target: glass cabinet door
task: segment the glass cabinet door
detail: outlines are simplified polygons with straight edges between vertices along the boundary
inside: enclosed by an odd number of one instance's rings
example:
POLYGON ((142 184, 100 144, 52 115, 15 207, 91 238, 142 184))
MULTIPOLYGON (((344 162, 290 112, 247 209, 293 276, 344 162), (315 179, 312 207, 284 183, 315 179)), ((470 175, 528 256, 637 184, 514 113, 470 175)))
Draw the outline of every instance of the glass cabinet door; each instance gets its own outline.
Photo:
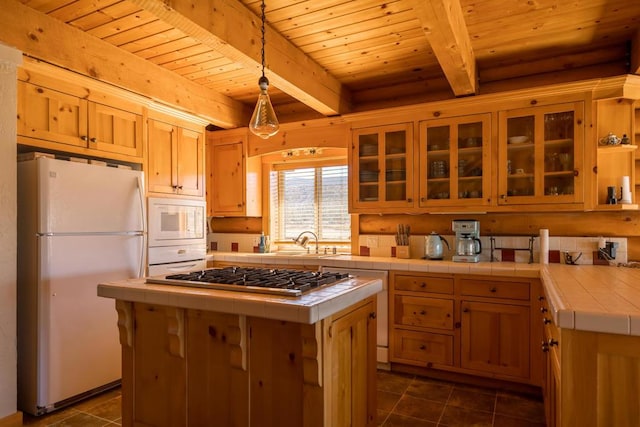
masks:
POLYGON ((357 208, 376 207, 411 207, 413 203, 412 198, 412 171, 410 166, 413 140, 411 129, 412 124, 403 124, 375 128, 361 129, 354 131, 352 148, 353 156, 352 164, 353 168, 354 188, 353 206, 357 208))
POLYGON ((425 121, 420 123, 420 165, 421 169, 420 190, 420 206, 457 205, 476 205, 488 203, 490 190, 489 183, 490 174, 488 161, 490 141, 490 114, 477 115, 425 121))
POLYGON ((506 112, 501 112, 500 152, 501 158, 499 168, 499 204, 556 203, 572 203, 582 201, 582 178, 580 172, 582 151, 581 146, 583 139, 583 113, 582 102, 542 107, 536 107, 506 112))

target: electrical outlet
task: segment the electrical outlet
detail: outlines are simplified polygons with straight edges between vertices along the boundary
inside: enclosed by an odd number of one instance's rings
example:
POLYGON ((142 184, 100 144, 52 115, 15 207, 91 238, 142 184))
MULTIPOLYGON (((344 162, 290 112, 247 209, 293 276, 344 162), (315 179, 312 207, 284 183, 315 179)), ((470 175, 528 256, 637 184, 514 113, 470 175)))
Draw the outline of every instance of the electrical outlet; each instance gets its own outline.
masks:
POLYGON ((370 248, 378 248, 379 244, 379 238, 376 236, 371 236, 367 237, 367 246, 370 248))

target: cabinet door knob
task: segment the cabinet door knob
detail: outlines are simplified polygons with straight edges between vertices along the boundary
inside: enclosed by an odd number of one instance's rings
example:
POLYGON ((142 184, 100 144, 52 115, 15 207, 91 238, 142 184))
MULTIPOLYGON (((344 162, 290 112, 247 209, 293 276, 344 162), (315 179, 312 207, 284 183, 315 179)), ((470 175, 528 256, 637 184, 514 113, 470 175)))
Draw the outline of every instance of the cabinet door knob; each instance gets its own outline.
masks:
POLYGON ((422 343, 419 347, 420 350, 425 350, 426 348, 427 347, 423 344, 422 343))
POLYGON ((538 297, 538 301, 542 301, 546 298, 545 297, 541 295, 538 297))
POLYGON ((546 313, 548 311, 547 308, 543 307, 541 307, 540 310, 541 313, 546 313))
POLYGON ((92 137, 91 139, 90 137, 90 141, 94 143, 98 140, 97 139, 96 137, 92 137))
POLYGON ((465 307, 464 309, 463 307, 463 312, 466 313, 468 313, 470 311, 469 308, 465 307))
POLYGON ((551 323, 551 320, 550 319, 545 317, 544 319, 543 317, 543 324, 546 324, 544 325, 551 323))
POLYGON ((558 341, 552 338, 549 338, 548 343, 547 343, 549 347, 556 346, 559 344, 558 341))
POLYGON ((88 140, 88 137, 86 135, 82 135, 80 138, 81 140, 86 141, 88 140))
POLYGON ((543 340, 541 343, 541 348, 542 352, 547 352, 549 351, 549 347, 547 343, 543 340))
POLYGON ((421 288, 426 288, 426 284, 425 282, 421 282, 420 287, 421 288))
POLYGON ((377 316, 376 312, 372 312, 370 313, 369 314, 369 318, 371 319, 375 319, 377 316))
POLYGON ((579 175, 579 170, 575 170, 573 171, 574 177, 578 177, 579 175))
POLYGON ((413 202, 412 198, 408 198, 407 201, 408 203, 412 203, 413 202))
POLYGON ((497 288, 496 287, 492 287, 491 289, 490 287, 490 291, 491 293, 495 293, 497 292, 497 288))
POLYGON ((426 315, 426 311, 425 310, 421 310, 420 313, 420 315, 426 315))

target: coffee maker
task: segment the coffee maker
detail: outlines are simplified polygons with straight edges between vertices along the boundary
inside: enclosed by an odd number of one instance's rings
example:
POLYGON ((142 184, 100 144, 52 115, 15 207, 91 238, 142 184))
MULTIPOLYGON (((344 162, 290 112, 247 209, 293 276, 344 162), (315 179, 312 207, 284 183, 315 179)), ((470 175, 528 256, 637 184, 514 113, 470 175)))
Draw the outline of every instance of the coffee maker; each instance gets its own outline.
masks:
POLYGON ((480 254, 482 249, 480 239, 479 240, 480 232, 479 220, 452 220, 452 229, 455 233, 455 254, 452 258, 453 261, 458 262, 479 262, 480 258, 480 254))

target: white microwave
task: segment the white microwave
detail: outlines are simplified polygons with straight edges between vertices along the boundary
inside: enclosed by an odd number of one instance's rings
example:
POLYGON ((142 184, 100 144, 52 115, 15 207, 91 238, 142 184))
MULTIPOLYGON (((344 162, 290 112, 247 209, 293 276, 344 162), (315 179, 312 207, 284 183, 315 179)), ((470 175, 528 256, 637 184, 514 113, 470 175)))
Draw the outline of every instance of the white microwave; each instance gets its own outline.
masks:
POLYGON ((149 197, 148 202, 148 231, 149 247, 153 247, 200 244, 206 247, 206 202, 202 200, 181 199, 173 198, 157 198, 149 197))

